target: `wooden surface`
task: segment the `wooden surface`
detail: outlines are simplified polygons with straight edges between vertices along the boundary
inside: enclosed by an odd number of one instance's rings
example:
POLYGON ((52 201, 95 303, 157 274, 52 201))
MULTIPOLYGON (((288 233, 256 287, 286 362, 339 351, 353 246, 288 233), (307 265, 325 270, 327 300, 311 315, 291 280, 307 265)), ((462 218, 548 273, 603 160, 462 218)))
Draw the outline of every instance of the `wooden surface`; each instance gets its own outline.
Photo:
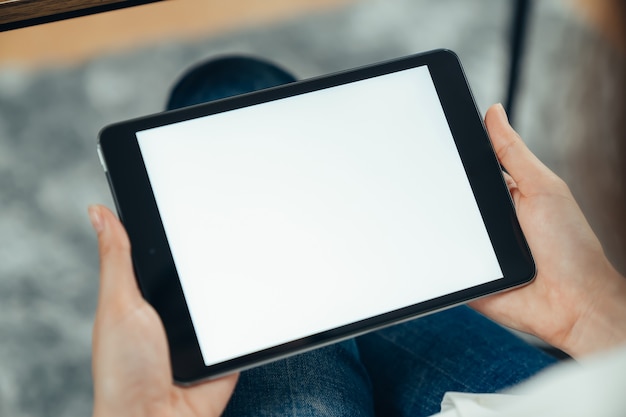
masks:
POLYGON ((117 52, 148 44, 179 39, 193 39, 210 35, 217 35, 244 27, 262 25, 308 13, 315 13, 348 4, 355 0, 169 0, 120 10, 3 32, 0 32, 0 65, 16 65, 20 67, 31 67, 73 64, 103 53, 117 52))
POLYGON ((626 53, 626 2, 623 0, 572 0, 574 8, 578 12, 591 23, 593 27, 597 30, 616 46, 621 49, 622 53, 626 53))
POLYGON ((0 24, 9 23, 30 19, 70 12, 93 7, 116 3, 122 3, 127 0, 66 0, 62 1, 56 0, 9 0, 7 1, 0 1, 0 24))

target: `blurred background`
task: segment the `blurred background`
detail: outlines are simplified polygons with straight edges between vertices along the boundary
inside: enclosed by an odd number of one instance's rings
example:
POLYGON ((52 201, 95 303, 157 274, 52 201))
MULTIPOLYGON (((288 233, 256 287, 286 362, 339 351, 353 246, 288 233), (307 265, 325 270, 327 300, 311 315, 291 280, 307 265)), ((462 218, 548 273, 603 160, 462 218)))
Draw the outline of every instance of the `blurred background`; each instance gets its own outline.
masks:
MULTIPOLYGON (((517 2, 510 0, 187 0, 171 0, 0 33, 0 292, 0 417, 89 415, 91 411, 90 338, 97 291, 98 269, 96 242, 85 212, 89 203, 113 204, 96 153, 97 132, 106 124, 162 110, 171 85, 189 66, 208 58, 231 53, 258 55, 276 62, 304 78, 441 47, 458 52, 482 113, 494 102, 506 102, 510 75, 512 22, 517 2)), ((626 43, 623 0, 544 0, 528 2, 525 42, 520 50, 519 79, 513 115, 516 127, 532 149, 569 184, 617 268, 626 273, 626 168, 625 107, 626 43)))

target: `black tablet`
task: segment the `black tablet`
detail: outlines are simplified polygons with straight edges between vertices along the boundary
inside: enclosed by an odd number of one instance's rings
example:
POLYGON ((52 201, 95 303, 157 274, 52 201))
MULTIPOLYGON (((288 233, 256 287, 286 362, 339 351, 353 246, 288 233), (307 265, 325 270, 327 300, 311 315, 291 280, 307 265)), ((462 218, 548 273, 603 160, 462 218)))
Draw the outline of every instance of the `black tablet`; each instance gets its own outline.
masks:
POLYGON ((521 231, 501 171, 457 56, 448 50, 439 50, 205 104, 115 124, 101 131, 98 147, 121 219, 130 237, 137 280, 146 299, 153 305, 163 321, 169 341, 174 378, 182 384, 245 369, 529 282, 535 275, 535 266, 521 231))

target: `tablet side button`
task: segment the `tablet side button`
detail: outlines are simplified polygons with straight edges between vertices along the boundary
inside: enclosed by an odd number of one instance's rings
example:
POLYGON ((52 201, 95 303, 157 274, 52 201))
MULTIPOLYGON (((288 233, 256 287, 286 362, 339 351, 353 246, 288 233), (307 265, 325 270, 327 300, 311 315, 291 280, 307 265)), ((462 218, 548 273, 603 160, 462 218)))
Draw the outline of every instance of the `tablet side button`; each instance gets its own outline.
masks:
POLYGON ((105 161, 103 157, 101 147, 99 143, 97 146, 97 151, 100 162, 103 169, 106 174, 108 171, 105 161))

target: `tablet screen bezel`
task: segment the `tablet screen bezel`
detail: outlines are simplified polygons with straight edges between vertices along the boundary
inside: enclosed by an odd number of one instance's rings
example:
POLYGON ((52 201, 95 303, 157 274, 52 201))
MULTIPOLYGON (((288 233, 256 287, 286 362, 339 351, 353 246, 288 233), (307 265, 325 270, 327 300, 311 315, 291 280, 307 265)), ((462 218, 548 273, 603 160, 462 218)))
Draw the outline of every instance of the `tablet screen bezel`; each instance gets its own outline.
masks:
POLYGON ((448 307, 495 292, 526 284, 535 276, 535 266, 515 214, 514 208, 491 144, 457 56, 448 50, 438 50, 391 61, 218 101, 115 124, 107 127, 100 134, 99 147, 120 217, 126 228, 132 244, 135 270, 143 295, 159 314, 166 330, 175 381, 184 384, 233 372, 350 337, 414 317, 448 307), (179 279, 139 147, 136 132, 196 118, 341 85, 424 65, 428 68, 470 184, 504 276, 500 279, 297 340, 210 366, 205 366, 179 279))

